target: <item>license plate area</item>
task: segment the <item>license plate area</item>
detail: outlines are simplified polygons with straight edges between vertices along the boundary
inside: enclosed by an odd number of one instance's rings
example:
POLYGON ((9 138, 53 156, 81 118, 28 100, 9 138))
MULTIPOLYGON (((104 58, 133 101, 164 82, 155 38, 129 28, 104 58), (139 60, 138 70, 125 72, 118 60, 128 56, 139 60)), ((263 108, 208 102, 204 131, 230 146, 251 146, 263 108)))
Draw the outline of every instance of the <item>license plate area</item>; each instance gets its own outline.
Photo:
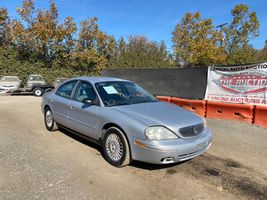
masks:
POLYGON ((206 142, 202 142, 202 143, 197 144, 196 149, 196 151, 199 151, 206 148, 207 146, 206 142))

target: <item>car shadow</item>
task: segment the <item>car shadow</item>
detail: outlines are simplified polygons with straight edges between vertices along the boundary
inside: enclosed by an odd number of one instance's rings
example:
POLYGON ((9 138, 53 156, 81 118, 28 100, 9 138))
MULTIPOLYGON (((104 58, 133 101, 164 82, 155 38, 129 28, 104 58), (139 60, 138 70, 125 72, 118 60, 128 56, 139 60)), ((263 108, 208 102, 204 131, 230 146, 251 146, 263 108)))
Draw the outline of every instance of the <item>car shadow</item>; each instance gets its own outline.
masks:
POLYGON ((7 93, 11 96, 33 96, 33 94, 31 93, 7 93))
MULTIPOLYGON (((146 170, 151 171, 155 170, 166 169, 181 165, 189 160, 185 161, 183 161, 178 163, 166 164, 162 165, 158 164, 152 164, 139 161, 132 161, 132 162, 129 166, 129 167, 146 170)), ((59 128, 59 131, 69 137, 91 148, 93 148, 97 150, 101 155, 103 157, 103 161, 108 162, 106 161, 105 161, 103 153, 102 148, 101 146, 82 137, 68 130, 61 128, 59 128)))
POLYGON ((135 168, 136 168, 152 171, 156 170, 172 168, 183 164, 184 163, 188 161, 187 159, 187 161, 183 161, 178 163, 166 164, 152 164, 139 161, 134 161, 129 165, 131 166, 135 168))
POLYGON ((82 137, 68 130, 61 128, 59 128, 59 131, 69 137, 87 146, 95 149, 99 151, 99 152, 103 157, 102 150, 101 146, 97 144, 82 137))

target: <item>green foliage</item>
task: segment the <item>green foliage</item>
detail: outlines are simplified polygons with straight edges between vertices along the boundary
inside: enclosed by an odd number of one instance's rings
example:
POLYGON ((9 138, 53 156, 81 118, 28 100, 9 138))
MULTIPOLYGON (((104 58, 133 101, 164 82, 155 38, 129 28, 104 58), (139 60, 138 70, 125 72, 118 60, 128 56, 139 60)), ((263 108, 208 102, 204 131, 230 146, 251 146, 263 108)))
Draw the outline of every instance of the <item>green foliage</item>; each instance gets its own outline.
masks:
POLYGON ((21 81, 22 79, 25 85, 27 78, 30 74, 41 74, 47 82, 52 83, 56 78, 61 77, 65 77, 67 78, 75 76, 88 75, 92 75, 92 73, 75 69, 71 67, 61 67, 60 65, 54 64, 51 68, 47 68, 45 64, 41 61, 36 62, 32 62, 27 60, 22 60, 18 59, 19 53, 15 48, 9 47, 2 47, 4 46, 0 47, 0 77, 6 75, 14 75, 20 77, 21 81))
POLYGON ((97 24, 97 18, 91 18, 93 19, 88 18, 88 19, 81 22, 81 26, 78 41, 77 41, 75 50, 70 54, 71 58, 71 65, 75 68, 86 71, 95 72, 96 74, 100 74, 102 70, 106 67, 109 59, 110 59, 113 48, 114 48, 115 40, 112 36, 107 35, 107 34, 100 30, 97 24))
POLYGON ((3 45, 8 45, 10 42, 10 38, 11 40, 10 35, 11 37, 10 32, 11 34, 10 30, 9 25, 8 27, 9 21, 8 13, 7 9, 3 8, 0 8, 0 46, 3 45))
POLYGON ((222 40, 222 33, 216 30, 214 30, 214 26, 211 19, 202 19, 199 11, 195 13, 188 13, 183 17, 181 21, 176 27, 174 31, 172 40, 174 44, 174 49, 177 61, 183 62, 187 65, 203 66, 215 64, 224 64, 226 56, 223 49, 220 45, 220 43, 222 40))
POLYGON ((264 48, 260 50, 256 53, 256 57, 258 61, 263 62, 267 62, 267 40, 265 40, 265 44, 264 48))
POLYGON ((257 51, 250 45, 243 45, 242 48, 240 48, 236 47, 231 49, 231 53, 228 54, 227 59, 227 64, 232 65, 241 64, 245 64, 259 62, 259 61, 257 58, 256 53, 257 51))
POLYGON ((49 82, 53 82, 56 77, 69 77, 83 75, 99 75, 105 67, 118 68, 145 68, 174 67, 181 61, 189 65, 193 65, 197 66, 201 65, 224 64, 239 64, 263 61, 267 61, 267 44, 261 51, 256 51, 248 42, 258 36, 259 23, 255 12, 249 12, 248 6, 241 4, 236 6, 232 11, 233 20, 228 26, 224 26, 221 31, 215 29, 211 19, 202 19, 200 12, 192 13, 187 13, 176 27, 174 31, 172 40, 174 44, 175 62, 172 54, 169 53, 164 42, 160 42, 150 41, 146 38, 141 36, 132 36, 126 41, 122 38, 117 41, 99 28, 97 18, 89 18, 81 22, 78 33, 76 23, 73 18, 69 16, 62 20, 60 19, 56 5, 52 0, 48 9, 35 8, 34 0, 23 0, 22 7, 16 9, 19 15, 19 19, 10 19, 7 9, 0 7, 0 76, 7 75, 16 75, 25 80, 31 74, 41 74, 49 82))
POLYGON ((58 57, 58 55, 67 54, 71 51, 70 50, 74 44, 72 40, 74 34, 77 29, 76 24, 71 17, 67 17, 62 23, 59 22, 58 11, 55 4, 51 2, 49 10, 35 9, 34 2, 33 0, 23 0, 23 8, 17 8, 19 14, 24 23, 19 20, 13 20, 11 24, 13 32, 13 43, 20 52, 23 58, 27 58, 31 60, 36 61, 42 60, 46 65, 51 66, 56 59, 63 59, 63 57, 58 57))
POLYGON ((247 5, 240 4, 235 6, 231 12, 233 17, 232 22, 227 26, 223 28, 224 34, 225 32, 224 48, 227 54, 227 64, 240 64, 251 63, 255 61, 255 55, 256 51, 253 47, 249 45, 249 41, 254 38, 258 36, 259 24, 256 13, 254 12, 249 13, 249 9, 247 5))
POLYGON ((156 43, 158 42, 150 42, 147 38, 140 36, 133 36, 129 38, 128 43, 122 38, 116 43, 116 46, 112 54, 113 55, 109 63, 109 67, 114 68, 147 68, 152 67, 158 68, 174 67, 174 63, 172 58, 168 52, 166 46, 164 42, 156 43))
POLYGON ((224 64, 229 64, 231 65, 258 62, 256 55, 256 51, 249 43, 250 40, 258 36, 259 22, 255 12, 250 13, 247 5, 240 4, 235 6, 231 13, 233 17, 232 22, 228 25, 224 26, 221 30, 216 30, 214 27, 211 19, 202 19, 200 12, 192 13, 187 13, 176 27, 173 33, 174 50, 177 61, 185 62, 185 64, 194 65, 210 65, 215 64, 219 65, 224 64))
POLYGON ((0 43, 1 49, 0 53, 1 61, 0 67, 1 71, 1 75, 16 75, 25 80, 29 74, 42 74, 47 81, 51 82, 57 77, 69 77, 81 75, 87 75, 100 74, 102 70, 106 67, 113 51, 115 41, 113 37, 106 34, 98 28, 97 18, 93 18, 82 21, 79 34, 76 33, 77 29, 76 23, 72 17, 67 17, 60 23, 57 6, 51 1, 49 9, 45 9, 35 8, 34 0, 23 0, 22 7, 16 9, 21 19, 16 19, 10 20, 6 9, 0 9, 0 43), (12 41, 7 44, 6 41, 12 41))

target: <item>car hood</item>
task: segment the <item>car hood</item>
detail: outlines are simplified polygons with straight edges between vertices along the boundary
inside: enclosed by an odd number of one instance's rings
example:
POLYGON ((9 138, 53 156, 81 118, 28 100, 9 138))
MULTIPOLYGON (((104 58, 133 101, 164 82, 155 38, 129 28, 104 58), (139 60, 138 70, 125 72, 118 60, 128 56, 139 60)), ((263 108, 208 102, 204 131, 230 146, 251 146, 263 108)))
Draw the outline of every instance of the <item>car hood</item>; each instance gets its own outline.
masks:
POLYGON ((203 123, 203 119, 199 116, 191 112, 173 104, 164 102, 154 102, 150 103, 145 103, 128 105, 118 106, 111 107, 115 110, 137 120, 149 126, 161 125, 166 127, 173 131, 173 132, 177 133, 179 129, 185 127, 203 123))

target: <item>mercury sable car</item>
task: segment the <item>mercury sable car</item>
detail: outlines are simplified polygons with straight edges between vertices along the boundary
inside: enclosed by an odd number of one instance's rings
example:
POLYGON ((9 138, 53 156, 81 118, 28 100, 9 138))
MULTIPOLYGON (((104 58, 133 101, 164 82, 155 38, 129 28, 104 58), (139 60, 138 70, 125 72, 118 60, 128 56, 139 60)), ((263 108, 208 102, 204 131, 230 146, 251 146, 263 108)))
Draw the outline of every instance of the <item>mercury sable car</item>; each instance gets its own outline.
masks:
POLYGON ((47 93, 43 96, 42 105, 42 110, 44 114, 44 120, 46 127, 49 131, 54 131, 61 127, 69 130, 101 145, 105 159, 111 164, 118 167, 129 164, 133 160, 137 160, 150 163, 159 164, 165 164, 178 162, 190 159, 204 153, 210 146, 212 139, 212 135, 210 131, 206 126, 205 120, 199 116, 176 105, 160 101, 151 94, 136 84, 130 81, 115 78, 101 77, 78 77, 66 81, 55 90, 47 93))

